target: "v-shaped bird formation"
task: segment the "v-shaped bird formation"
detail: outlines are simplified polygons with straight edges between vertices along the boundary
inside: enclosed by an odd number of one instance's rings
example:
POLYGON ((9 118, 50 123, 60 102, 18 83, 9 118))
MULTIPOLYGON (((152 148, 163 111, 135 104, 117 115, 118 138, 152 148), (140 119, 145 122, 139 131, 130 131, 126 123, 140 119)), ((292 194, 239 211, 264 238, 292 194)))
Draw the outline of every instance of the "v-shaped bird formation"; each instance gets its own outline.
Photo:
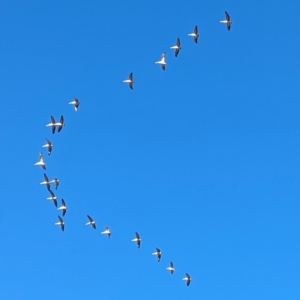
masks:
MULTIPOLYGON (((45 199, 52 201, 57 210, 61 211, 62 216, 58 216, 58 221, 53 224, 60 226, 63 232, 65 228, 65 223, 63 219, 68 209, 65 200, 61 198, 61 205, 57 209, 57 198, 51 188, 51 184, 54 184, 55 190, 57 190, 60 182, 58 178, 54 177, 50 181, 45 172, 43 175, 44 179, 40 184, 45 185, 50 195, 50 196, 45 199)), ((51 127, 52 134, 55 134, 56 128, 59 134, 65 125, 63 115, 62 115, 57 123, 53 116, 50 116, 50 123, 46 124, 46 127, 51 127)), ((160 59, 154 63, 161 66, 162 70, 166 70, 167 61, 166 60, 166 52, 163 52, 160 59)), ((175 44, 169 48, 173 50, 176 58, 179 54, 181 50, 181 41, 178 37, 175 44)), ((228 32, 231 28, 232 22, 229 14, 225 10, 225 19, 220 21, 220 23, 226 24, 228 32)), ((132 71, 127 78, 122 82, 128 84, 129 88, 133 91, 134 79, 132 71)), ((47 152, 50 157, 54 146, 50 140, 46 138, 46 143, 41 148, 47 148, 47 152)), ((33 165, 39 166, 46 170, 46 164, 42 153, 39 154, 39 160, 33 165)), ((192 37, 197 45, 199 37, 198 26, 195 26, 193 32, 187 35, 192 37)), ((131 241, 136 243, 138 250, 141 246, 142 238, 138 232, 135 232, 135 237, 131 241)), ((79 98, 74 97, 72 101, 68 102, 68 104, 73 105, 76 112, 77 112, 80 105, 79 98)), ((87 219, 86 226, 91 225, 92 228, 96 230, 96 221, 89 215, 87 215, 87 219)), ((151 254, 157 257, 157 261, 160 262, 162 257, 163 252, 159 248, 155 247, 156 251, 151 254)), ((105 229, 99 233, 106 236, 111 237, 111 231, 109 227, 105 225, 105 229)), ((186 282, 186 285, 189 286, 193 278, 186 272, 186 276, 181 279, 186 282)), ((175 270, 174 264, 171 260, 170 263, 166 270, 170 271, 170 274, 174 274, 175 270)))

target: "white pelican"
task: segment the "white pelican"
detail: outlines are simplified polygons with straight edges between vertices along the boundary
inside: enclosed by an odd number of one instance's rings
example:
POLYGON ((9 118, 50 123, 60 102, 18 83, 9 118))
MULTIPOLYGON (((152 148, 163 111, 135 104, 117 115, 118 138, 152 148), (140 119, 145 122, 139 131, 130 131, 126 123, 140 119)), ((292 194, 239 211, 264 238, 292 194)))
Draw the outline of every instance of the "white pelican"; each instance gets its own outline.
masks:
POLYGON ((196 26, 195 25, 193 33, 188 34, 188 36, 192 36, 194 39, 195 43, 197 43, 199 35, 198 32, 198 27, 196 26))
POLYGON ((56 208, 57 206, 57 198, 53 192, 49 189, 49 191, 51 195, 52 196, 45 198, 48 200, 52 200, 56 208))
POLYGON ((139 235, 138 232, 135 232, 135 235, 136 237, 130 241, 135 242, 137 243, 137 247, 140 248, 140 245, 142 240, 139 235))
MULTIPOLYGON (((46 138, 47 143, 41 146, 44 148, 48 148, 48 155, 50 155, 52 151, 53 145, 50 140, 49 140, 46 138)), ((55 127, 54 128, 55 130, 55 127)))
POLYGON ((44 159, 42 153, 40 153, 39 156, 39 161, 33 165, 41 166, 44 170, 46 170, 46 165, 44 161, 44 159))
POLYGON ((58 209, 58 210, 62 210, 62 216, 64 216, 66 212, 67 208, 67 207, 65 203, 64 199, 62 199, 62 204, 58 209))
POLYGON ((58 134, 60 132, 63 127, 64 125, 65 127, 64 118, 65 117, 61 116, 60 121, 60 122, 56 124, 60 124, 58 126, 58 134))
POLYGON ((51 182, 55 183, 55 188, 57 191, 57 189, 59 185, 59 179, 57 178, 53 178, 53 180, 51 182))
POLYGON ((92 225, 93 228, 96 229, 96 223, 88 214, 87 216, 89 220, 90 221, 85 224, 87 225, 92 225))
POLYGON ((44 181, 39 184, 43 185, 47 185, 46 186, 49 191, 50 189, 51 180, 50 182, 46 174, 44 172, 44 181))
POLYGON ((171 260, 170 262, 170 266, 165 269, 170 270, 170 271, 172 275, 175 271, 174 265, 173 264, 171 260))
POLYGON ((155 64, 160 64, 163 70, 165 70, 166 64, 166 53, 164 52, 161 57, 161 60, 160 61, 156 61, 155 64))
POLYGON ((111 232, 109 228, 110 227, 106 227, 104 231, 101 232, 101 234, 107 234, 107 235, 110 239, 111 232))
POLYGON ((59 222, 56 222, 55 225, 60 225, 62 230, 63 232, 64 230, 64 226, 65 224, 63 220, 60 216, 58 216, 59 222))
POLYGON ((51 122, 45 126, 47 127, 51 127, 52 129, 52 134, 56 133, 55 132, 55 130, 56 126, 60 126, 62 124, 58 123, 60 122, 56 123, 54 118, 55 117, 51 116, 51 122))
POLYGON ((132 89, 133 91, 133 83, 134 85, 133 77, 133 73, 130 73, 129 76, 129 78, 125 80, 123 80, 124 83, 128 83, 131 90, 132 89))
POLYGON ((225 11, 225 20, 221 20, 220 23, 225 23, 227 26, 228 31, 230 30, 232 23, 232 22, 228 13, 225 11))
POLYGON ((192 281, 192 279, 188 273, 186 273, 186 277, 185 277, 181 279, 187 282, 187 286, 189 286, 191 281, 192 281))
POLYGON ((176 45, 175 45, 169 48, 171 49, 175 49, 175 57, 177 57, 179 53, 180 49, 181 50, 180 44, 180 40, 181 39, 177 38, 176 45))
POLYGON ((156 255, 158 259, 158 262, 160 262, 161 257, 162 253, 160 249, 158 248, 156 248, 156 252, 153 252, 152 255, 156 255))
POLYGON ((74 97, 74 100, 68 103, 69 104, 75 105, 74 106, 74 108, 77 113, 78 108, 80 104, 79 100, 77 99, 79 98, 74 97))

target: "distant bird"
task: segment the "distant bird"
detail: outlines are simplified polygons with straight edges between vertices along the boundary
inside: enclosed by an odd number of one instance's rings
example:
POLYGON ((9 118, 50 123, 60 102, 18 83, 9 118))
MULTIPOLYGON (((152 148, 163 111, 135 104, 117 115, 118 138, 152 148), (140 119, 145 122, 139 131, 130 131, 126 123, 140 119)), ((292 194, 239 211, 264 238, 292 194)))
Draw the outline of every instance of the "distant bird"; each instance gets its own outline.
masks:
POLYGON ((58 209, 58 210, 62 210, 62 215, 63 217, 66 213, 67 207, 65 203, 64 199, 62 199, 62 204, 58 209))
POLYGON ((85 224, 87 225, 92 225, 93 228, 96 229, 96 223, 88 214, 87 216, 89 220, 90 221, 85 224))
POLYGON ((175 271, 175 269, 172 261, 170 261, 170 266, 165 269, 170 270, 170 271, 172 275, 175 271))
POLYGON ((57 178, 53 178, 53 180, 51 182, 55 183, 55 188, 57 191, 57 189, 59 185, 59 179, 57 178))
POLYGON ((163 70, 165 70, 166 64, 166 53, 164 52, 161 57, 161 60, 160 61, 156 61, 155 64, 160 64, 163 70))
POLYGON ((39 161, 33 165, 41 166, 44 170, 46 170, 46 165, 44 161, 44 158, 42 153, 40 153, 39 156, 39 161))
POLYGON ((228 13, 225 11, 225 20, 221 20, 220 23, 225 23, 227 26, 228 31, 230 30, 232 23, 232 22, 228 13))
POLYGON ((79 100, 77 99, 79 98, 74 97, 74 100, 68 103, 69 104, 75 105, 74 106, 74 108, 77 113, 78 108, 80 104, 79 100))
POLYGON ((136 237, 130 241, 135 242, 137 243, 137 247, 140 248, 141 242, 142 240, 139 235, 138 232, 135 232, 135 235, 136 237))
POLYGON ((196 26, 195 25, 193 33, 188 34, 188 36, 192 36, 194 39, 195 43, 197 43, 199 35, 198 32, 198 27, 196 26))
POLYGON ((125 80, 123 80, 124 83, 128 83, 131 90, 132 89, 133 91, 133 83, 134 85, 133 77, 133 73, 130 73, 129 76, 129 78, 125 80))
POLYGON ((39 184, 44 185, 46 185, 47 188, 50 192, 50 188, 51 180, 50 182, 46 174, 44 172, 44 181, 39 184))
POLYGON ((185 277, 181 279, 187 282, 187 286, 189 286, 191 281, 192 281, 192 279, 188 273, 186 273, 186 277, 185 277))
POLYGON ((52 151, 53 145, 51 142, 51 141, 46 138, 47 143, 42 146, 44 148, 48 148, 48 155, 50 155, 52 151))
POLYGON ((63 220, 60 216, 58 216, 59 222, 56 222, 55 225, 60 225, 62 230, 63 232, 64 230, 64 226, 65 224, 63 220))
POLYGON ((181 39, 177 38, 176 45, 175 45, 169 48, 171 49, 175 49, 175 57, 177 57, 181 49, 180 42, 180 40, 181 39))
POLYGON ((48 197, 47 196, 47 200, 52 200, 56 208, 57 206, 57 198, 53 192, 49 189, 50 195, 52 196, 48 197))
POLYGON ((156 255, 158 260, 159 263, 161 258, 162 253, 160 249, 158 248, 156 248, 156 252, 153 252, 152 255, 156 255))
POLYGON ((54 118, 55 117, 51 116, 51 122, 45 126, 47 127, 51 127, 52 129, 52 134, 56 133, 55 132, 55 130, 56 126, 60 126, 62 124, 58 123, 60 122, 56 123, 54 118))
POLYGON ((60 122, 57 124, 59 124, 58 127, 58 134, 60 132, 65 125, 64 121, 64 117, 62 116, 61 115, 60 122))
POLYGON ((104 231, 101 232, 101 234, 106 234, 110 239, 111 232, 109 228, 110 227, 106 227, 104 231))

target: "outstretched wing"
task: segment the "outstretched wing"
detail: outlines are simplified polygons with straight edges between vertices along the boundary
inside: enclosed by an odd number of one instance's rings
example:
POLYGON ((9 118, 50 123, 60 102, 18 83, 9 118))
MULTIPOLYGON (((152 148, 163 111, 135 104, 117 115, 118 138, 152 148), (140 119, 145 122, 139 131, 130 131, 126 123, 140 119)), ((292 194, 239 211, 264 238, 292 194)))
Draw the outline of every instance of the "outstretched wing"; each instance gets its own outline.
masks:
POLYGON ((230 17, 228 13, 225 11, 225 16, 227 21, 230 21, 230 17))

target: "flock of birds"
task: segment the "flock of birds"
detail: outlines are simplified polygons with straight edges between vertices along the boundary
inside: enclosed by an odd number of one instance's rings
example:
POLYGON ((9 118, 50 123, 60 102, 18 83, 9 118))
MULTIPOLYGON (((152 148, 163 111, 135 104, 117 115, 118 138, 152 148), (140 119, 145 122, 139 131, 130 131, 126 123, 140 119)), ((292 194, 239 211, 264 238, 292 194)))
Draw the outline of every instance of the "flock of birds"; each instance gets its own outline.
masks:
MULTIPOLYGON (((55 206, 58 210, 62 211, 62 216, 65 216, 67 209, 68 209, 63 198, 61 201, 61 206, 57 207, 57 198, 54 193, 51 189, 51 184, 55 184, 55 189, 57 190, 59 183, 59 179, 55 177, 50 181, 48 177, 44 172, 44 180, 39 184, 46 185, 48 192, 49 190, 50 195, 46 200, 52 200, 55 206)), ((58 134, 65 125, 63 116, 61 116, 59 122, 56 122, 53 116, 51 116, 51 122, 45 126, 50 127, 53 135, 57 129, 58 134)), ((220 21, 220 23, 224 23, 227 25, 227 29, 230 30, 232 22, 228 13, 225 10, 225 19, 220 21)), ((40 166, 46 171, 46 165, 42 152, 39 155, 39 161, 33 165, 40 166)), ((154 63, 160 65, 164 71, 166 67, 166 53, 164 52, 160 60, 154 63)), ((43 148, 47 148, 48 155, 52 154, 53 145, 50 140, 46 138, 46 144, 42 145, 43 148)), ((177 57, 181 49, 180 44, 180 39, 178 38, 175 45, 170 48, 175 50, 175 57, 177 57)), ((140 248, 142 240, 138 232, 135 232, 135 237, 131 241, 136 243, 138 248, 140 248)), ((194 38, 194 42, 197 43, 199 36, 198 32, 198 28, 196 25, 193 32, 187 35, 194 38)), ((87 215, 88 221, 85 225, 90 225, 96 230, 96 221, 89 215, 87 215)), ((133 73, 129 73, 129 78, 122 81, 129 84, 130 89, 133 89, 133 73)), ((53 224, 60 226, 62 231, 64 231, 65 223, 62 217, 58 215, 58 222, 53 224)), ((68 103, 74 106, 76 113, 80 104, 79 100, 74 96, 74 100, 68 103)), ((159 263, 162 255, 162 251, 158 248, 155 249, 157 250, 151 254, 156 256, 159 263)), ((192 280, 191 276, 187 272, 186 275, 182 280, 186 281, 187 286, 189 286, 192 280)), ((170 271, 171 275, 175 272, 175 268, 173 263, 171 260, 169 265, 166 269, 170 271)), ((109 239, 111 235, 110 227, 106 226, 104 231, 101 232, 101 234, 107 235, 109 239)))

